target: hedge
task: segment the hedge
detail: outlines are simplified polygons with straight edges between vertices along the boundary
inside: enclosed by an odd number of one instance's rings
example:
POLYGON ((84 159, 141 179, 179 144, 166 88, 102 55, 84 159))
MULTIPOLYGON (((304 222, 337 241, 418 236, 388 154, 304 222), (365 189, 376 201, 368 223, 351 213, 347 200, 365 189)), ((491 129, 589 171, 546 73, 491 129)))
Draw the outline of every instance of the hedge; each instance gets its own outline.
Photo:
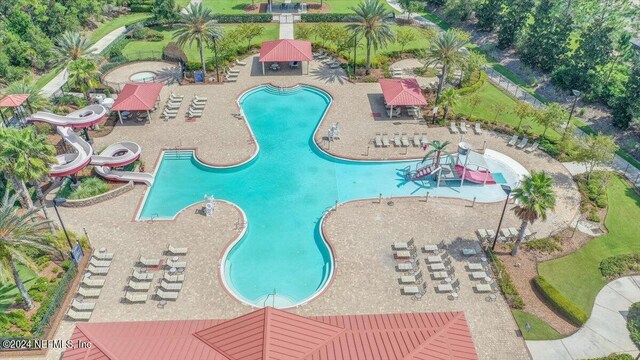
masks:
POLYGON ((481 71, 479 80, 469 86, 458 89, 457 92, 460 96, 463 96, 477 91, 483 86, 487 79, 487 74, 483 71, 481 71))
POLYGON ((353 14, 339 13, 302 13, 301 16, 301 21, 304 22, 348 22, 352 21, 353 14))
POLYGON ((625 254, 606 258, 600 262, 599 268, 604 278, 613 279, 628 274, 640 272, 640 253, 636 254, 625 254))
POLYGON ((214 14, 213 19, 218 21, 218 23, 270 23, 273 19, 273 14, 214 14))
POLYGON ((582 326, 587 321, 588 317, 586 313, 561 293, 554 287, 542 276, 538 276, 534 279, 534 283, 537 289, 541 294, 550 304, 554 309, 560 313, 577 326, 582 326))

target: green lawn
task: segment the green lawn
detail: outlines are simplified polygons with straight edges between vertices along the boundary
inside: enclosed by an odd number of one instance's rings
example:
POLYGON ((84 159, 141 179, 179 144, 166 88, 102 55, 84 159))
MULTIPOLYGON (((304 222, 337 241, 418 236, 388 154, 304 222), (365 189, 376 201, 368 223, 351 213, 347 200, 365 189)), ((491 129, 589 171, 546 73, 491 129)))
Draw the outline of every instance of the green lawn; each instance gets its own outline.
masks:
POLYGON ((640 232, 640 198, 626 182, 618 177, 613 177, 608 187, 609 208, 605 223, 608 230, 608 234, 594 239, 574 253, 565 257, 541 263, 538 270, 549 282, 588 314, 591 312, 596 295, 608 281, 603 278, 599 270, 601 260, 616 255, 640 252, 640 242, 638 237, 640 232))
POLYGON ((127 26, 150 17, 151 15, 147 13, 132 13, 134 14, 124 15, 112 20, 102 24, 96 29, 92 31, 90 39, 92 43, 94 43, 101 39, 106 35, 114 30, 123 26, 127 26))
MULTIPOLYGON (((123 50, 123 55, 132 60, 143 58, 148 58, 149 52, 156 52, 158 60, 161 57, 162 51, 168 42, 172 41, 173 31, 171 30, 160 30, 164 35, 164 40, 159 42, 139 41, 132 41, 127 43, 123 50)), ((278 24, 264 24, 265 32, 259 37, 252 39, 252 44, 256 44, 263 41, 274 40, 279 37, 279 29, 278 24)), ((195 43, 192 47, 186 46, 184 49, 189 61, 199 62, 199 52, 195 43)), ((231 25, 223 24, 224 31, 228 31, 238 26, 239 25, 231 25)), ((213 55, 213 51, 209 49, 205 48, 205 57, 206 59, 213 55)))
POLYGON ((46 73, 41 76, 36 80, 34 85, 37 89, 41 89, 43 87, 56 76, 57 76, 60 71, 63 70, 59 67, 58 67, 51 69, 46 73))
POLYGON ((532 314, 521 310, 514 309, 512 311, 517 324, 522 333, 525 340, 553 340, 562 338, 563 336, 543 320, 532 314), (526 326, 527 321, 528 322, 531 330, 527 331, 526 326))
MULTIPOLYGON (((13 304, 15 297, 18 292, 17 287, 13 284, 12 279, 6 284, 0 286, 0 311, 5 311, 13 304)), ((37 278, 37 274, 30 269, 19 264, 17 266, 20 275, 27 289, 28 290, 33 282, 37 278)))

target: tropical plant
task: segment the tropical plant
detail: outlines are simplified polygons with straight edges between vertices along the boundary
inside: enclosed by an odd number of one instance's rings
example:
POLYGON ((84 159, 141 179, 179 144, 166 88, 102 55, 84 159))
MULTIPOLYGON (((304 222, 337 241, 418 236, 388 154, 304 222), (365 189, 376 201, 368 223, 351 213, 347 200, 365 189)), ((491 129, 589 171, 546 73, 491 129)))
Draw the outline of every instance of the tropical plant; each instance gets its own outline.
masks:
POLYGON ((177 21, 179 17, 180 10, 176 5, 175 0, 155 0, 154 6, 152 8, 153 19, 157 22, 162 23, 171 23, 177 21))
POLYGON ((516 130, 516 132, 520 130, 521 125, 524 120, 534 117, 537 111, 528 103, 523 101, 518 101, 516 104, 515 111, 514 111, 519 120, 516 130))
POLYGON ((434 164, 434 168, 438 168, 440 164, 442 153, 448 156, 452 155, 445 149, 451 143, 448 141, 441 142, 438 140, 433 140, 427 144, 430 149, 424 157, 422 161, 425 162, 429 159, 435 154, 434 164))
POLYGON ((410 28, 401 28, 397 30, 396 35, 396 41, 401 47, 401 52, 405 52, 404 51, 405 46, 414 41, 417 39, 417 34, 413 29, 409 27, 410 28))
POLYGON ((91 49, 91 44, 90 40, 84 37, 78 32, 67 31, 56 40, 56 45, 52 51, 52 57, 50 61, 53 65, 65 65, 73 61, 83 58, 93 58, 96 54, 95 49, 91 49))
POLYGON ((539 219, 546 220, 548 212, 555 210, 556 196, 553 187, 553 179, 543 171, 540 172, 532 171, 530 176, 525 176, 520 186, 512 191, 511 195, 515 201, 516 205, 513 209, 514 213, 521 221, 521 225, 511 255, 516 256, 518 252, 520 244, 524 238, 527 226, 539 219))
POLYGON ((575 153, 572 160, 581 163, 585 166, 587 175, 587 181, 591 181, 591 176, 596 167, 604 165, 614 160, 616 152, 618 148, 613 137, 599 133, 596 135, 592 134, 581 138, 577 143, 575 153))
POLYGON ((16 263, 20 263, 32 269, 37 269, 36 265, 25 250, 28 248, 35 248, 44 252, 53 252, 54 248, 48 241, 45 233, 47 228, 47 221, 37 220, 34 217, 37 209, 33 208, 22 212, 13 206, 17 200, 17 194, 9 196, 7 191, 2 198, 0 205, 0 279, 5 280, 12 277, 15 284, 25 303, 25 306, 28 310, 33 308, 34 304, 26 289, 17 269, 16 263))
POLYGON ((99 73, 96 63, 86 58, 83 58, 70 62, 67 69, 68 73, 68 77, 67 81, 70 87, 77 89, 84 94, 86 100, 90 100, 90 92, 100 84, 99 73))
POLYGON ((176 25, 177 29, 172 37, 182 46, 187 44, 190 46, 195 42, 198 47, 203 75, 206 80, 206 66, 204 58, 204 46, 210 43, 215 39, 220 39, 222 35, 222 29, 214 19, 211 9, 204 7, 201 2, 196 4, 192 3, 181 12, 179 21, 176 25))
POLYGON ((352 9, 355 15, 350 18, 355 23, 346 25, 347 29, 351 30, 355 34, 361 35, 366 41, 366 57, 365 74, 369 76, 371 68, 371 49, 376 50, 381 47, 385 47, 388 43, 393 41, 395 37, 391 25, 391 20, 394 14, 386 9, 386 4, 378 0, 364 0, 352 9))
POLYGON ((447 80, 447 75, 451 69, 457 66, 461 67, 464 64, 467 57, 465 48, 468 44, 468 40, 462 36, 459 32, 452 30, 448 30, 439 34, 433 41, 430 46, 426 51, 426 61, 425 66, 429 66, 437 64, 441 66, 441 72, 437 90, 438 94, 442 91, 443 86, 447 80))
POLYGON ((334 29, 334 26, 328 23, 318 23, 311 26, 311 32, 313 35, 315 40, 321 40, 321 47, 325 47, 326 41, 330 40, 332 33, 334 29))
POLYGON ((220 82, 219 62, 218 59, 218 45, 221 41, 223 38, 223 31, 219 31, 211 34, 211 38, 209 43, 209 47, 213 50, 214 54, 214 66, 216 73, 216 78, 217 82, 220 82))
POLYGON ((252 39, 259 36, 263 34, 265 30, 265 27, 256 23, 244 23, 238 26, 238 31, 243 35, 241 36, 247 40, 247 47, 250 48, 252 39))
POLYGON ((460 101, 460 96, 457 92, 453 87, 447 87, 442 93, 440 97, 440 102, 444 108, 443 120, 445 120, 451 107, 454 107, 460 101))
POLYGON ((15 81, 9 84, 5 90, 5 94, 28 94, 27 106, 33 111, 37 111, 41 110, 45 108, 49 105, 49 99, 42 95, 41 91, 35 87, 31 79, 26 77, 26 79, 15 81))
POLYGON ((568 115, 566 111, 562 106, 557 103, 552 103, 543 110, 536 111, 536 115, 533 120, 540 125, 544 127, 542 137, 544 137, 549 127, 553 128, 557 127, 564 121, 568 120, 568 115))

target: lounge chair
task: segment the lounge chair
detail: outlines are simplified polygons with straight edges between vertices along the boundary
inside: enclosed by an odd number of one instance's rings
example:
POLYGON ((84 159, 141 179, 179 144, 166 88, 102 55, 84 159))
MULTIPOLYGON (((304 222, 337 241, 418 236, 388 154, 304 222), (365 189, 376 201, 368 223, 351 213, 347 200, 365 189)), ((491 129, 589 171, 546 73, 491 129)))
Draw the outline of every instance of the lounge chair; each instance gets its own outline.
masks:
POLYGON ((464 257, 465 256, 474 256, 479 254, 479 251, 474 248, 463 248, 461 251, 464 257))
POLYGON ((226 75, 224 79, 225 82, 235 82, 237 81, 237 77, 233 77, 233 76, 226 75))
POLYGON ((172 114, 177 114, 178 112, 178 110, 166 109, 166 107, 163 111, 163 115, 167 114, 171 115, 172 114))
POLYGON ((460 131, 462 134, 466 134, 468 130, 467 131, 467 126, 465 121, 461 121, 460 124, 459 129, 460 127, 460 131))
POLYGON ((410 145, 409 139, 407 134, 405 133, 403 133, 401 137, 401 143, 402 147, 409 147, 410 145))
POLYGON ((162 117, 168 119, 172 119, 177 117, 177 112, 166 112, 166 111, 162 113, 162 117))
POLYGON ((424 246, 423 245, 422 251, 425 253, 435 253, 441 250, 446 250, 446 245, 444 244, 444 240, 437 244, 428 244, 424 246))
POLYGON ((406 286, 402 287, 401 292, 404 295, 419 295, 417 294, 423 295, 426 291, 426 287, 427 287, 426 283, 422 283, 421 285, 416 285, 406 286))
POLYGON ((486 229, 477 229, 476 232, 477 233, 480 240, 484 240, 488 239, 488 237, 486 229))
POLYGON ((173 292, 163 291, 163 290, 159 288, 156 293, 156 295, 160 298, 164 300, 176 300, 179 294, 179 292, 173 292))
POLYGON ((517 144, 518 139, 518 135, 516 134, 515 133, 507 144, 509 146, 515 146, 516 142, 517 144))
POLYGON ((382 141, 383 147, 388 147, 390 146, 389 137, 388 139, 388 134, 384 133, 382 136, 382 141))
POLYGON ((537 141, 535 141, 532 145, 524 149, 526 153, 527 152, 532 152, 536 150, 539 146, 539 142, 537 141))
POLYGON ((206 97, 200 97, 197 95, 195 95, 193 100, 191 101, 196 102, 205 102, 209 99, 206 97))
POLYGON ((131 277, 136 280, 141 281, 151 281, 154 277, 155 274, 154 273, 138 272, 138 271, 134 269, 134 270, 131 277))
POLYGON ((160 285, 163 289, 168 290, 178 291, 179 290, 182 288, 182 283, 178 282, 168 282, 164 280, 162 280, 160 285))
POLYGON ((409 260, 416 257, 416 253, 413 251, 405 250, 402 250, 394 252, 394 259, 399 260, 409 260))
POLYGON ((413 138, 413 143, 414 147, 420 147, 422 145, 420 139, 419 133, 414 133, 413 138))
POLYGON ((421 145, 429 144, 428 143, 427 135, 426 133, 422 133, 421 139, 420 141, 421 145))
POLYGON ((374 143, 375 147, 382 147, 383 145, 382 141, 382 137, 380 133, 376 133, 374 140, 374 143))
POLYGON ((127 285, 129 288, 134 290, 141 291, 148 291, 150 288, 152 283, 148 281, 141 281, 139 282, 134 280, 130 280, 127 285))
POLYGON ((528 137, 525 136, 517 146, 517 148, 522 149, 527 145, 528 141, 528 137))
POLYGON ((513 238, 517 238, 519 234, 519 233, 518 229, 514 228, 515 227, 512 227, 508 228, 508 230, 513 238))
POLYGON ((185 278, 185 275, 183 274, 172 274, 165 272, 163 278, 163 280, 165 280, 168 282, 183 282, 185 278))
POLYGON ((394 133, 393 141, 395 146, 398 147, 402 145, 400 135, 399 133, 394 133))
POLYGON ((82 280, 82 284, 87 286, 88 287, 101 287, 105 284, 105 279, 92 279, 90 274, 86 273, 88 274, 85 274, 82 280))
POLYGON ((454 279, 455 275, 455 268, 451 268, 446 271, 439 271, 433 272, 432 271, 431 276, 433 280, 442 280, 448 278, 454 279))
POLYGON ((160 259, 149 258, 149 259, 146 258, 142 256, 140 256, 139 261, 141 264, 148 267, 153 266, 159 266, 160 264, 160 259))
POLYGON ((165 106, 165 110, 176 110, 180 108, 181 107, 181 103, 172 103, 168 102, 165 106))
POLYGON ((112 260, 114 255, 113 253, 99 252, 94 252, 93 255, 94 258, 98 260, 112 260))
POLYGON ((415 243, 413 238, 406 242, 396 242, 392 245, 392 249, 395 250, 407 250, 415 248, 415 243))
POLYGON ((443 271, 451 268, 451 260, 447 260, 440 263, 431 263, 429 266, 430 271, 443 271))
POLYGON ((126 292, 124 298, 126 300, 133 303, 142 302, 146 302, 148 298, 148 294, 138 294, 134 293, 126 292))
POLYGON ((475 272, 471 272, 470 277, 474 280, 483 280, 488 277, 487 273, 483 271, 473 271, 475 272))
POLYGON ((480 122, 476 122, 474 126, 474 130, 475 134, 479 135, 482 134, 481 124, 480 122))
POLYGON ((202 117, 203 115, 203 111, 195 110, 191 110, 186 113, 187 118, 188 117, 202 117))
POLYGON ((238 60, 237 58, 235 61, 236 64, 242 66, 244 66, 248 63, 238 60))
POLYGON ((70 308, 69 309, 66 315, 70 318, 77 321, 81 320, 84 321, 88 321, 93 313, 90 311, 75 311, 74 309, 70 308))
POLYGON ((96 267, 90 264, 87 268, 87 272, 97 275, 104 275, 108 274, 109 270, 109 267, 96 267))
POLYGON ((405 272, 417 270, 418 266, 419 265, 415 265, 414 267, 414 264, 410 262, 401 262, 396 265, 396 270, 401 272, 405 272))
POLYGON ((437 287, 437 291, 443 293, 448 293, 453 292, 458 290, 460 285, 459 280, 455 280, 453 283, 439 284, 437 287))
POLYGON ((173 246, 169 244, 167 250, 170 253, 174 255, 186 255, 188 251, 188 248, 186 247, 173 247, 173 246))
POLYGON ((240 70, 238 69, 227 68, 226 71, 229 74, 239 74, 240 72, 240 70))
POLYGON ((485 270, 484 266, 480 263, 467 263, 467 269, 470 271, 483 271, 485 270))
POLYGON ((205 108, 206 107, 206 103, 204 102, 192 102, 189 107, 189 110, 201 110, 205 108))
POLYGON ((494 239, 496 235, 495 231, 491 229, 487 229, 486 232, 487 230, 488 239, 494 239))
POLYGON ((169 98, 169 100, 174 101, 181 101, 186 96, 182 95, 176 95, 175 93, 171 92, 169 98))
POLYGON ((476 292, 481 293, 495 292, 497 291, 493 286, 492 284, 478 284, 474 285, 476 292))
POLYGON ((97 288, 89 289, 82 287, 79 287, 77 293, 82 296, 85 297, 97 297, 99 296, 101 292, 101 288, 97 288))
POLYGON ((458 134, 459 132, 456 126, 455 121, 452 121, 451 120, 449 129, 452 134, 458 134))
POLYGON ((431 264, 438 263, 442 263, 443 261, 442 257, 438 255, 435 255, 431 256, 427 256, 426 261, 426 263, 431 264))
POLYGON ((71 305, 71 307, 77 310, 82 311, 89 311, 94 309, 96 304, 95 303, 87 302, 81 302, 75 299, 73 299, 71 305))
POLYGON ((94 266, 97 267, 109 267, 111 263, 111 261, 109 260, 98 260, 94 258, 92 258, 89 264, 94 266))
POLYGON ((423 276, 421 271, 414 275, 409 275, 401 276, 398 281, 402 284, 418 284, 422 282, 422 278, 423 276))
POLYGON ((187 262, 185 261, 174 261, 171 259, 167 259, 166 264, 168 267, 173 268, 186 268, 187 264, 187 262))

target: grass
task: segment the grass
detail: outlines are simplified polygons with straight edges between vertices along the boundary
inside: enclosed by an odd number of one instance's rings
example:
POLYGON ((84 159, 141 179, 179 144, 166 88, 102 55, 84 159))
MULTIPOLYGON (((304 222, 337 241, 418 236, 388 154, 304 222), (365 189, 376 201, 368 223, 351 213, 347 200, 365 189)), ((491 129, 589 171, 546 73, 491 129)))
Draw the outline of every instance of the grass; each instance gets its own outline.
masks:
MULTIPOLYGON (((204 6, 211 8, 217 13, 230 14, 239 14, 244 13, 244 9, 253 2, 244 0, 243 1, 231 0, 204 0, 203 2, 204 6)), ((352 13, 351 8, 359 3, 361 0, 330 0, 322 2, 328 4, 332 13, 352 13)), ((385 3, 388 10, 393 10, 392 7, 385 3)), ((261 2, 267 2, 265 1, 255 1, 256 7, 261 2)), ((318 3, 321 1, 314 1, 318 3)), ((183 3, 180 0, 179 3, 183 3)))
POLYGON ((433 13, 425 9, 425 11, 423 11, 419 12, 420 15, 435 24, 439 27, 444 30, 447 30, 451 28, 450 24, 433 13))
POLYGON ((91 32, 90 41, 94 43, 101 39, 108 34, 118 28, 132 24, 143 20, 151 16, 150 14, 146 13, 132 13, 134 14, 124 15, 109 21, 98 26, 98 28, 91 32))
MULTIPOLYGON (((131 60, 135 60, 141 58, 149 58, 139 53, 149 52, 151 51, 156 52, 159 59, 166 44, 173 40, 172 37, 175 30, 165 29, 159 29, 164 35, 164 40, 158 42, 140 41, 131 41, 127 43, 122 52, 124 56, 131 60)), ((252 44, 257 44, 263 41, 274 40, 279 37, 279 29, 278 24, 264 24, 265 32, 259 37, 252 39, 252 44)), ((186 46, 183 48, 189 60, 195 62, 199 62, 199 50, 195 44, 192 46, 186 46)), ((205 47, 205 60, 212 56, 213 56, 213 51, 205 47)), ((231 25, 223 24, 222 26, 225 31, 229 31, 239 25, 231 25)))
POLYGON ((512 312, 518 326, 522 333, 525 340, 554 340, 562 338, 562 335, 543 320, 534 315, 522 310, 514 310, 512 312), (528 332, 526 328, 526 323, 529 323, 530 327, 528 332))
POLYGON ((640 252, 640 242, 637 237, 640 232, 640 221, 635 221, 631 219, 640 219, 640 196, 621 178, 617 176, 611 179, 608 188, 609 208, 605 224, 609 232, 605 235, 594 239, 572 254, 558 259, 544 262, 539 265, 539 273, 546 278, 549 282, 588 314, 591 312, 596 295, 607 282, 600 272, 599 265, 603 259, 616 255, 640 252))
MULTIPOLYGON (((0 312, 6 311, 14 302, 15 297, 18 292, 18 288, 13 284, 12 279, 7 283, 0 286, 0 312)), ((24 283, 27 290, 28 290, 37 277, 37 274, 30 269, 20 264, 17 264, 18 271, 24 283)))

